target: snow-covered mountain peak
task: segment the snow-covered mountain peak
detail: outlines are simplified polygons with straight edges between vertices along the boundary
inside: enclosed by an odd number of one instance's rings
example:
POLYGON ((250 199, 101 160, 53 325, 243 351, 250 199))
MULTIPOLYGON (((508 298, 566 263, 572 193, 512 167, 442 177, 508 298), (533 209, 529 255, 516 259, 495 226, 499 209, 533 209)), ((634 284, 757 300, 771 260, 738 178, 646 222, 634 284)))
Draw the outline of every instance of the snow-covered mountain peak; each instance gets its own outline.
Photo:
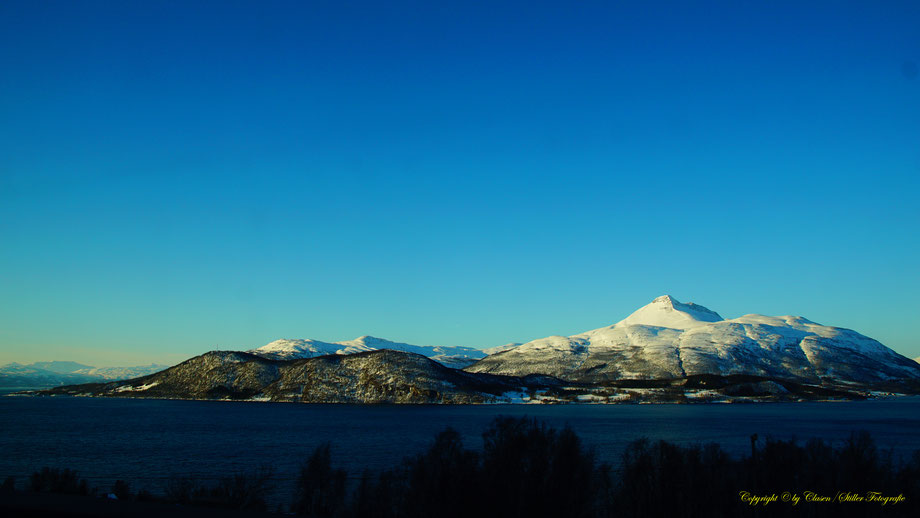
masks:
POLYGON ((701 305, 693 303, 682 303, 670 295, 664 295, 656 298, 650 303, 637 310, 614 326, 620 328, 635 325, 639 325, 677 329, 686 329, 712 322, 722 321, 723 319, 719 314, 701 305))
POLYGON ((345 344, 337 343, 331 343, 308 339, 279 339, 257 349, 248 351, 261 356, 278 359, 289 359, 310 357, 331 354, 348 354, 368 351, 373 349, 358 342, 345 344))
POLYGON ((313 340, 295 339, 288 339, 284 338, 273 341, 259 349, 267 351, 286 350, 293 348, 309 346, 315 342, 313 340))
POLYGON ((396 343, 389 340, 384 339, 368 335, 364 335, 359 337, 352 340, 336 342, 342 344, 363 344, 369 346, 373 346, 376 344, 391 344, 396 343))
POLYGON ((419 354, 423 355, 450 367, 460 368, 466 366, 487 355, 481 350, 468 347, 454 346, 418 346, 375 337, 368 335, 364 335, 352 340, 348 340, 337 342, 326 342, 308 339, 287 339, 277 340, 249 352, 266 358, 286 360, 308 358, 329 354, 345 355, 382 349, 388 349, 419 354))
POLYGON ((679 302, 671 296, 666 294, 655 298, 651 303, 656 304, 668 305, 673 306, 674 304, 679 302))
POLYGON ((409 344, 402 343, 389 340, 368 335, 364 335, 354 339, 335 342, 335 344, 346 347, 366 349, 366 350, 389 349, 403 350, 404 346, 408 346, 409 344))

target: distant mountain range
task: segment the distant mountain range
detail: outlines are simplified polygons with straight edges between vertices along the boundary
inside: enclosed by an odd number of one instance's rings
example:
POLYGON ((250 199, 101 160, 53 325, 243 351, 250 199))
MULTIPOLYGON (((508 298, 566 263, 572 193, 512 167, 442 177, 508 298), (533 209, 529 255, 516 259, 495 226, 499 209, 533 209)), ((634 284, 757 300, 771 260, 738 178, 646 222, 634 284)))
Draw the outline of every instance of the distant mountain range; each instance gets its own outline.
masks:
POLYGON ((384 349, 415 353, 431 358, 448 367, 461 368, 468 366, 483 358, 488 354, 486 350, 477 349, 470 347, 448 346, 421 346, 391 341, 370 336, 362 336, 353 340, 332 343, 309 339, 283 339, 274 341, 264 346, 248 351, 258 356, 271 359, 303 359, 332 354, 344 355, 384 349))
POLYGON ((383 349, 349 354, 335 354, 303 359, 275 360, 245 352, 214 351, 195 357, 162 372, 127 381, 88 384, 50 389, 47 393, 123 397, 147 397, 193 399, 229 399, 267 401, 290 401, 320 403, 479 403, 495 401, 500 395, 510 391, 519 391, 523 386, 545 388, 559 383, 549 378, 537 377, 522 378, 470 373, 448 367, 416 353, 383 349))
MULTIPOLYGON (((282 339, 246 352, 212 351, 160 372, 127 380, 55 388, 48 393, 109 396, 321 402, 402 403, 698 401, 749 399, 794 400, 834 397, 863 397, 877 392, 920 393, 920 364, 855 331, 821 325, 796 316, 771 317, 753 314, 726 320, 714 311, 695 303, 683 303, 665 294, 615 324, 572 336, 556 336, 484 350, 462 347, 418 346, 366 336, 343 342, 282 339)), ((68 370, 74 366, 45 366, 68 370)))
POLYGON ((166 369, 167 365, 154 364, 143 366, 121 367, 95 367, 70 361, 50 361, 48 362, 37 362, 27 365, 12 363, 0 366, 0 388, 40 388, 74 384, 127 379, 139 377, 166 369))

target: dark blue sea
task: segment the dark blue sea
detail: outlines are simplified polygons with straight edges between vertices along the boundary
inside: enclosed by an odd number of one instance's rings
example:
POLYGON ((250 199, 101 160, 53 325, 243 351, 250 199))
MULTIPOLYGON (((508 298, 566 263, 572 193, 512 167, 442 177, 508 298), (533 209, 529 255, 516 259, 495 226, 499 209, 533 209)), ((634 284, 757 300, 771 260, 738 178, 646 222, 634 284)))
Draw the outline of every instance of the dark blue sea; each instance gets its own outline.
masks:
POLYGON ((109 488, 116 478, 128 481, 133 488, 161 493, 170 478, 184 476, 205 481, 270 465, 280 495, 288 494, 300 466, 317 445, 331 441, 333 462, 355 478, 363 471, 394 467, 406 456, 422 451, 438 432, 449 426, 459 431, 468 447, 481 449, 481 433, 499 415, 535 417, 554 427, 570 426, 602 460, 616 466, 625 445, 638 438, 662 439, 683 444, 716 442, 734 456, 750 451, 750 434, 781 439, 818 437, 835 442, 845 440, 853 431, 868 430, 882 449, 892 449, 896 460, 920 448, 920 397, 848 402, 681 405, 577 405, 375 406, 50 397, 0 397, 0 478, 14 476, 21 488, 30 473, 45 466, 75 469, 97 487, 109 488))

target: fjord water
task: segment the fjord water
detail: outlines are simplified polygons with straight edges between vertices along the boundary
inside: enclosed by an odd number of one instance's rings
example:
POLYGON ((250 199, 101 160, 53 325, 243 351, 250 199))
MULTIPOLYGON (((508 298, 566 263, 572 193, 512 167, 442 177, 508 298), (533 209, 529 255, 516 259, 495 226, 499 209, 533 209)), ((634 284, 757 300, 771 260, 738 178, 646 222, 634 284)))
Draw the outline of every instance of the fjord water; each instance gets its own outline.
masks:
POLYGON ((271 465, 281 493, 296 476, 299 466, 319 443, 332 442, 333 463, 346 469, 352 478, 364 471, 395 467, 403 457, 422 451, 438 432, 449 426, 459 431, 468 447, 481 448, 481 433, 496 415, 535 417, 554 427, 571 426, 602 461, 616 465, 625 445, 637 438, 661 439, 684 444, 716 442, 736 457, 750 451, 750 434, 781 439, 818 437, 838 443, 857 430, 870 431, 880 448, 893 450, 896 459, 920 448, 920 397, 846 402, 748 404, 653 405, 491 405, 469 406, 347 405, 50 397, 0 397, 0 477, 14 476, 20 486, 30 473, 45 466, 75 469, 97 487, 108 488, 117 478, 131 482, 133 488, 161 492, 171 477, 188 477, 204 481, 271 465))

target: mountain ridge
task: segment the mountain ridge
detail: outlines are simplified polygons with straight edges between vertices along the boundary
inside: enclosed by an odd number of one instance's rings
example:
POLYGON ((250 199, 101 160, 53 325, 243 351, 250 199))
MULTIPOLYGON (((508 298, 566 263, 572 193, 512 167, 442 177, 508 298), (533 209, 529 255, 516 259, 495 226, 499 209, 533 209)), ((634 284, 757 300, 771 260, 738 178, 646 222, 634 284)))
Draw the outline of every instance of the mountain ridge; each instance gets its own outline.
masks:
POLYGON ((745 374, 792 379, 810 383, 832 380, 857 383, 886 381, 903 378, 920 378, 920 366, 878 342, 849 329, 820 325, 802 317, 791 316, 773 317, 751 314, 733 319, 724 319, 717 313, 699 304, 678 302, 674 297, 666 295, 655 299, 616 324, 569 336, 552 336, 532 341, 489 356, 466 368, 470 372, 518 375, 524 372, 554 376, 569 381, 596 382, 620 379, 663 378, 702 374, 745 374))
POLYGON ((351 403, 622 402, 672 402, 758 400, 789 401, 829 397, 857 398, 876 393, 920 393, 920 363, 902 356, 877 341, 849 329, 821 325, 802 317, 749 314, 728 320, 706 307, 667 296, 658 297, 617 323, 570 336, 552 336, 520 344, 513 343, 485 350, 461 347, 417 346, 365 335, 352 340, 330 342, 302 339, 282 339, 249 351, 210 351, 163 371, 123 381, 54 388, 45 393, 105 396, 351 403), (471 350, 484 357, 458 371, 447 359, 470 362, 471 350))
POLYGON ((28 364, 21 364, 14 362, 0 366, 0 387, 26 387, 35 388, 126 379, 134 378, 165 369, 167 365, 154 364, 128 367, 95 367, 71 361, 45 361, 28 364))
POLYGON ((278 360, 240 351, 211 351, 192 358, 163 371, 127 381, 88 384, 50 389, 43 393, 53 394, 184 399, 229 399, 263 401, 321 403, 392 403, 413 404, 444 403, 463 404, 496 402, 504 392, 518 390, 523 386, 542 387, 553 385, 553 379, 537 377, 522 378, 496 375, 470 373, 445 366, 420 354, 383 349, 344 355, 333 354, 301 359, 278 360))
POLYGON ((303 359, 332 354, 344 355, 386 349, 421 354, 447 366, 459 368, 467 366, 486 356, 484 350, 462 346, 419 346, 365 335, 355 339, 336 342, 327 342, 310 339, 280 339, 255 349, 249 349, 250 353, 270 359, 303 359))

